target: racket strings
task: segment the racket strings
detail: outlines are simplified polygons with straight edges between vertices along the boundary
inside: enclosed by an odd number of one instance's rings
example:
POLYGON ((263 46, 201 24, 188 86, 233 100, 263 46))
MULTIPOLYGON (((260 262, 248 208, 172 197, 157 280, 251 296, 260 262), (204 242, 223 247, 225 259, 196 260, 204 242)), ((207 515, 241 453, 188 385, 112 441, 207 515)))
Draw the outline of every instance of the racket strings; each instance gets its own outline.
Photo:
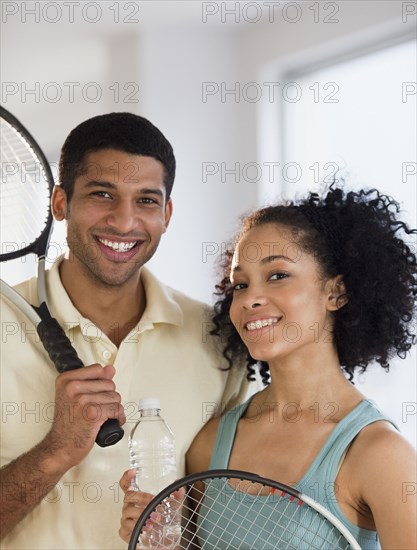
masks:
POLYGON ((49 209, 50 192, 48 180, 45 176, 42 163, 29 143, 18 131, 5 120, 1 119, 1 192, 0 196, 1 206, 1 254, 7 252, 6 248, 13 247, 19 250, 32 243, 39 237, 47 224, 49 209))
POLYGON ((172 495, 156 508, 158 515, 147 521, 143 530, 145 539, 139 537, 138 549, 145 548, 140 542, 153 541, 153 548, 166 549, 171 548, 176 550, 198 548, 208 550, 232 548, 269 550, 276 549, 298 550, 307 549, 313 550, 318 549, 347 550, 351 545, 333 524, 307 504, 283 492, 265 497, 263 491, 266 486, 262 486, 258 495, 239 492, 226 485, 227 480, 216 479, 215 488, 212 479, 203 492, 194 485, 190 485, 181 501, 177 501, 176 513, 170 516, 168 522, 164 516, 164 502, 176 498, 172 495), (167 524, 182 524, 182 538, 170 543, 164 534, 167 524))
MULTIPOLYGON (((240 536, 245 542, 245 548, 287 548, 291 549, 310 548, 340 548, 335 543, 334 537, 329 537, 329 532, 337 531, 337 539, 343 538, 332 525, 319 514, 284 494, 280 494, 278 499, 264 499, 260 508, 258 500, 252 500, 250 504, 244 508, 244 515, 237 506, 233 514, 229 519, 227 527, 218 537, 219 548, 224 548, 224 537, 226 533, 232 536, 237 532, 241 531, 240 536), (257 532, 252 543, 248 543, 247 534, 253 535, 255 528, 257 532), (276 508, 281 505, 278 517, 276 508), (305 513, 310 512, 312 518, 305 513), (256 524, 254 524, 253 518, 256 518, 256 524), (309 545, 303 546, 303 542, 309 545), (278 530, 273 527, 278 526, 278 530)), ((217 501, 213 499, 208 512, 212 511, 213 507, 216 507, 217 501)), ((345 548, 349 545, 343 543, 341 548, 345 548)), ((214 530, 208 534, 212 536, 214 530)))

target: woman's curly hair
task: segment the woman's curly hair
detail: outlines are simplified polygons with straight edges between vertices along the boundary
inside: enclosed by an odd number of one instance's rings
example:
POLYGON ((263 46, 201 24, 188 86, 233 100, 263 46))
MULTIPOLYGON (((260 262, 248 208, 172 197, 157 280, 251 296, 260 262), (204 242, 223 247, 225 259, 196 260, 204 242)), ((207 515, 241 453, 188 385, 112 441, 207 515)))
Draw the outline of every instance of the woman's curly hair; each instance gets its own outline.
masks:
MULTIPOLYGON (((333 184, 322 197, 315 193, 310 193, 306 199, 264 208, 255 212, 244 220, 240 233, 235 238, 230 249, 223 257, 221 282, 216 285, 215 295, 219 297, 214 306, 213 322, 215 327, 211 333, 220 337, 224 346, 223 354, 231 368, 234 363, 246 362, 249 380, 253 379, 257 361, 253 359, 230 320, 229 311, 233 295, 230 272, 234 246, 248 230, 266 224, 275 223, 292 229, 297 244, 306 252, 313 255, 318 263, 321 275, 325 279, 341 274, 346 287, 347 303, 334 313, 333 335, 341 367, 352 381, 355 368, 364 372, 370 362, 377 361, 384 369, 389 370, 389 360, 396 355, 403 358, 416 342, 415 325, 415 308, 417 292, 417 261, 415 251, 415 236, 417 229, 410 229, 407 224, 397 219, 400 208, 397 202, 375 189, 345 192, 342 188, 333 184), (408 243, 404 240, 409 234, 413 236, 408 243)), ((269 379, 269 370, 267 362, 260 362, 260 373, 265 384, 269 379)))

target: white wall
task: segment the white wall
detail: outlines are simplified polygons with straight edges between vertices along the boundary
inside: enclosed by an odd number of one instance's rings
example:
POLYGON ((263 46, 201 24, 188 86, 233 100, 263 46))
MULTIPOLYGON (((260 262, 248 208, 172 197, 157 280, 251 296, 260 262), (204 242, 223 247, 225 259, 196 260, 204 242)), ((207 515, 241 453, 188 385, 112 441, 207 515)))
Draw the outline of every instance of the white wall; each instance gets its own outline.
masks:
POLYGON ((222 29, 192 28, 164 28, 162 41, 160 32, 148 31, 143 37, 144 46, 142 52, 143 110, 152 120, 157 121, 172 141, 177 158, 178 170, 173 194, 174 210, 172 225, 163 240, 160 251, 152 262, 153 268, 160 273, 165 281, 205 299, 210 299, 213 286, 211 276, 211 255, 206 257, 205 251, 213 252, 218 244, 233 232, 235 219, 256 201, 257 188, 251 187, 243 189, 239 184, 224 185, 209 177, 204 184, 202 172, 207 163, 219 164, 223 160, 240 159, 242 135, 236 132, 241 123, 238 110, 222 104, 202 100, 202 82, 226 80, 234 71, 239 58, 233 34, 222 29))
MULTIPOLYGON (((174 191, 174 218, 152 265, 161 279, 198 298, 210 300, 215 279, 214 268, 215 253, 236 228, 238 215, 281 193, 281 181, 274 181, 272 188, 265 184, 266 170, 261 181, 251 182, 239 172, 234 175, 220 169, 285 159, 280 131, 281 114, 278 102, 268 102, 265 82, 276 81, 285 71, 368 46, 375 41, 415 31, 416 15, 411 14, 413 2, 348 0, 339 2, 257 2, 202 2, 196 1, 120 2, 117 23, 114 2, 84 3, 77 8, 72 19, 62 2, 62 15, 53 23, 55 2, 2 2, 1 72, 2 82, 2 103, 30 129, 52 163, 57 163, 60 147, 69 131, 82 120, 97 114, 115 110, 129 110, 150 118, 172 141, 177 158, 178 170, 174 191), (241 91, 236 96, 215 94, 202 98, 203 83, 241 91), (261 86, 264 96, 253 102, 242 94, 244 85, 251 82, 261 86), (202 170, 207 164, 220 170, 203 181, 202 170), (32 9, 36 3, 40 12, 35 16, 24 12, 24 6, 32 9), (52 101, 55 88, 62 91, 62 98, 52 101), (74 99, 69 98, 69 82, 74 83, 74 99), (96 89, 102 92, 97 102, 91 100, 96 89), (203 10, 214 12, 203 21, 203 10), (115 99, 115 86, 119 85, 120 97, 115 99), (83 13, 82 8, 89 4, 92 9, 83 13), (94 12, 94 5, 99 5, 101 13, 94 12), (36 96, 26 92, 37 88, 36 96)), ((1 268, 3 276, 12 282, 25 278, 31 270, 30 265, 19 263, 1 268)), ((65 231, 61 225, 54 236, 54 241, 63 240, 65 231)), ((415 403, 415 392, 410 390, 407 400, 415 403)))
MULTIPOLYGON (((350 48, 356 44, 358 32, 365 32, 370 40, 385 25, 387 34, 392 33, 392 26, 403 27, 400 2, 338 2, 336 15, 330 10, 313 13, 311 2, 282 3, 272 12, 263 1, 256 8, 249 2, 119 2, 117 23, 114 3, 103 2, 99 13, 92 2, 88 10, 74 7, 73 15, 63 5, 59 20, 54 2, 3 2, 2 45, 2 103, 30 129, 52 162, 57 163, 60 146, 71 128, 88 117, 112 110, 130 110, 148 117, 162 129, 173 143, 178 163, 178 174, 174 190, 174 215, 171 226, 152 265, 159 276, 173 285, 202 299, 210 300, 215 277, 213 265, 215 253, 234 231, 240 214, 264 201, 265 193, 262 183, 246 181, 241 171, 247 165, 271 157, 282 144, 264 140, 269 126, 276 128, 279 118, 278 105, 266 102, 265 87, 262 99, 256 102, 245 101, 244 94, 221 96, 220 92, 202 100, 203 83, 212 82, 220 88, 243 87, 247 82, 263 83, 265 78, 277 81, 277 67, 324 54, 331 54, 336 46, 350 48), (267 123, 260 124, 257 114, 264 108, 268 109, 267 123), (202 181, 203 166, 219 171, 202 181), (236 164, 240 170, 236 175, 223 173, 221 168, 232 169, 236 164), (62 97, 54 102, 55 89, 61 90, 62 97), (71 101, 69 83, 73 83, 74 97, 71 101), (119 99, 115 101, 115 85, 119 86, 119 99), (100 100, 93 101, 97 90, 101 92, 100 100), (339 19, 338 23, 325 23, 326 19, 339 19), (36 16, 32 12, 36 3, 39 7, 36 16), (273 153, 265 153, 269 145, 273 153)), ((13 267, 13 278, 26 277, 13 267)), ((64 236, 64 228, 60 228, 53 240, 64 236)), ((279 194, 279 187, 275 181, 274 194, 279 194)))

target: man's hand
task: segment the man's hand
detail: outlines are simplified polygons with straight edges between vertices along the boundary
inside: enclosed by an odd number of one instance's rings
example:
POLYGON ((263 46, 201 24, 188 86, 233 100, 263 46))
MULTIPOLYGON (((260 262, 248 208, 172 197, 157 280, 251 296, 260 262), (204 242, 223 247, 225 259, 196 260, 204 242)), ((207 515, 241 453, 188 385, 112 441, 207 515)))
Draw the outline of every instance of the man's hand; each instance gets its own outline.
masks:
POLYGON ((54 421, 50 430, 42 441, 34 447, 0 469, 3 487, 17 486, 15 492, 7 491, 1 493, 0 538, 2 539, 33 510, 65 473, 72 467, 80 463, 94 446, 97 434, 102 424, 109 418, 117 418, 121 424, 126 421, 120 395, 116 391, 113 379, 115 372, 114 366, 101 367, 97 364, 60 374, 56 380, 55 407, 54 421), (29 490, 22 495, 21 487, 38 487, 37 491, 29 490))
POLYGON ((102 424, 109 418, 117 418, 122 425, 126 420, 120 394, 116 392, 115 384, 112 380, 115 374, 114 366, 108 365, 102 368, 98 363, 89 366, 60 374, 56 379, 55 410, 54 422, 44 441, 51 448, 51 454, 58 452, 61 458, 65 455, 67 463, 65 469, 69 468, 80 463, 90 451, 94 445, 97 434, 102 424))

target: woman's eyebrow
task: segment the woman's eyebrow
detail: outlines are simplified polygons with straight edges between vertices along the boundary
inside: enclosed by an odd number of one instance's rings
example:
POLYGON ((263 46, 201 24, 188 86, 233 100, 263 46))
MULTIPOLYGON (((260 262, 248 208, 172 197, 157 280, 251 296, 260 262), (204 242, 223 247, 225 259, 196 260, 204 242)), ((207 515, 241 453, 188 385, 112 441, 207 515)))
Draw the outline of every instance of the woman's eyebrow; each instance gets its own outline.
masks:
POLYGON ((287 261, 293 263, 295 263, 295 261, 289 257, 284 255, 272 255, 264 258, 259 262, 262 264, 267 264, 278 260, 282 260, 287 261))
MULTIPOLYGON (((275 261, 282 260, 292 263, 295 263, 295 261, 289 257, 284 255, 272 255, 264 257, 259 262, 263 265, 271 263, 275 261)), ((233 266, 232 271, 234 272, 238 272, 242 271, 242 267, 238 264, 237 264, 233 266)))

